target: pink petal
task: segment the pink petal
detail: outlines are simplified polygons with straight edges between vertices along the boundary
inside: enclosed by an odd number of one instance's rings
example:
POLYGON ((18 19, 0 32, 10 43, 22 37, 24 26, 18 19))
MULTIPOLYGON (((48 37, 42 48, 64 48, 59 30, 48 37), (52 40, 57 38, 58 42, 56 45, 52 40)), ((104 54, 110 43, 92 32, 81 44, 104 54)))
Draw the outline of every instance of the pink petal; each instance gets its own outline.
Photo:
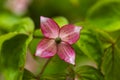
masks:
POLYGON ((70 63, 74 65, 75 63, 75 54, 74 50, 69 44, 65 42, 60 42, 62 43, 58 44, 58 52, 57 52, 60 58, 64 60, 66 62, 70 63))
POLYGON ((68 42, 69 44, 73 44, 74 43, 79 39, 80 35, 80 31, 82 28, 83 27, 79 27, 72 25, 66 25, 61 28, 59 37, 63 40, 62 41, 68 42))
POLYGON ((40 19, 41 19, 40 23, 41 25, 41 29, 45 37, 50 38, 54 38, 58 37, 59 31, 59 27, 56 22, 49 18, 41 16, 40 19))
POLYGON ((56 44, 54 40, 52 39, 47 39, 45 38, 41 40, 37 47, 37 49, 35 55, 38 56, 45 58, 49 58, 55 55, 57 50, 56 44))

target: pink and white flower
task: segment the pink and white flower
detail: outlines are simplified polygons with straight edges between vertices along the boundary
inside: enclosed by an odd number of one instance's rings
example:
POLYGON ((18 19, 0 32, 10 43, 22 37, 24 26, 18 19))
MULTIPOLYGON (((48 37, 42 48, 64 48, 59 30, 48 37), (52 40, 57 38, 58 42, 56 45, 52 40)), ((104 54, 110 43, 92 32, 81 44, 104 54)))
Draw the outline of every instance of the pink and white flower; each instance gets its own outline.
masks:
POLYGON ((35 55, 43 58, 49 58, 53 56, 57 53, 59 57, 65 61, 66 62, 70 63, 74 65, 75 63, 75 52, 73 48, 70 46, 78 40, 80 36, 80 32, 82 28, 82 27, 75 26, 71 24, 65 25, 61 28, 59 28, 58 24, 53 20, 49 18, 41 16, 40 18, 41 30, 45 38, 42 39, 39 43, 37 47, 37 49, 35 55))

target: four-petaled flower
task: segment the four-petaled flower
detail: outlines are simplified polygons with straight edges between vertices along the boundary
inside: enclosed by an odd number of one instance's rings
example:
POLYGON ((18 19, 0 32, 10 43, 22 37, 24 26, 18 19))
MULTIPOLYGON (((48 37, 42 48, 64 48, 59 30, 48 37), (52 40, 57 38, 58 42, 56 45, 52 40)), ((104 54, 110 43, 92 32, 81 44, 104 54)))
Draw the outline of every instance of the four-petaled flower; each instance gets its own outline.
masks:
POLYGON ((49 18, 41 16, 40 18, 41 30, 44 35, 45 38, 41 40, 37 47, 37 49, 35 55, 41 57, 45 58, 49 58, 53 56, 57 53, 59 57, 65 61, 66 62, 70 63, 74 65, 75 63, 75 54, 74 50, 71 46, 71 44, 75 43, 79 38, 80 36, 80 31, 82 28, 83 27, 78 27, 71 24, 67 25, 65 25, 61 28, 59 28, 58 24, 53 20, 49 18))

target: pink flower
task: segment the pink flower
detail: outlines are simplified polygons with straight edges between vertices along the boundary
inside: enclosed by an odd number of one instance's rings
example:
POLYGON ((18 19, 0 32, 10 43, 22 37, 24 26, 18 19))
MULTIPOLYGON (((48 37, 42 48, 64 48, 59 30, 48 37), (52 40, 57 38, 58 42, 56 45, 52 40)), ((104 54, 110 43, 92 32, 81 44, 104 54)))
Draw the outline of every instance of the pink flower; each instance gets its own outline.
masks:
POLYGON ((59 28, 58 24, 53 20, 49 18, 45 17, 40 17, 41 21, 40 22, 41 26, 41 30, 45 37, 45 38, 41 40, 37 47, 37 49, 35 55, 41 57, 45 58, 49 58, 53 56, 57 53, 59 57, 65 61, 66 62, 70 63, 74 65, 75 63, 75 52, 73 48, 70 46, 74 43, 79 39, 80 35, 80 31, 82 28, 83 27, 78 27, 71 24, 67 25, 65 25, 61 28, 59 28))

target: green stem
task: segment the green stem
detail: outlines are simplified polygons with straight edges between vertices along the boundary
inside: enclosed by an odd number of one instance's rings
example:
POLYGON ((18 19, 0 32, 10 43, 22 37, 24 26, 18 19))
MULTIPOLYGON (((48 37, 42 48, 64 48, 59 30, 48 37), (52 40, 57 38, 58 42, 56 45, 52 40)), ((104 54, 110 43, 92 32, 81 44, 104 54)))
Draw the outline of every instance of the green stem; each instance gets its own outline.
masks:
POLYGON ((47 60, 43 67, 41 71, 36 78, 38 80, 40 80, 41 75, 42 75, 46 68, 48 64, 51 60, 51 58, 47 60))

